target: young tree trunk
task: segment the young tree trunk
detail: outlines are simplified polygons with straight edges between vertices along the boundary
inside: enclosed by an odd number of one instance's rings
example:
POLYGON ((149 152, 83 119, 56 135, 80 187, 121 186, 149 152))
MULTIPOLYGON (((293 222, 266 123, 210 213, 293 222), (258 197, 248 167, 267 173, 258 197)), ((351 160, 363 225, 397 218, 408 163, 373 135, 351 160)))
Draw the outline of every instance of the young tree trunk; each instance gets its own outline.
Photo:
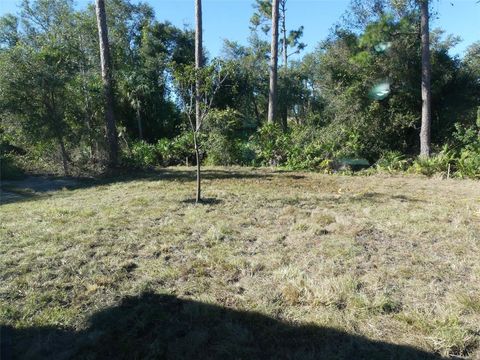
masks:
POLYGON ((101 67, 101 73, 103 82, 104 94, 104 104, 106 123, 106 132, 109 151, 109 165, 112 167, 116 166, 118 162, 118 144, 116 124, 114 113, 114 105, 112 79, 110 52, 108 38, 108 31, 106 19, 105 5, 104 0, 96 0, 96 12, 99 40, 101 67))
MULTIPOLYGON (((196 22, 195 33, 195 68, 198 70, 203 67, 203 39, 202 16, 202 4, 201 0, 195 0, 195 18, 196 22)), ((201 124, 201 111, 202 113, 201 104, 201 85, 199 77, 197 75, 196 86, 196 106, 195 110, 196 112, 196 127, 198 131, 201 124)))
MULTIPOLYGON (((201 82, 198 74, 197 73, 195 100, 195 121, 194 142, 197 165, 197 186, 196 201, 198 204, 201 200, 201 162, 197 135, 200 130, 202 120, 201 97, 201 82)), ((195 17, 196 21, 195 34, 195 67, 198 72, 203 66, 203 41, 202 37, 203 33, 202 24, 202 4, 201 0, 195 0, 195 17)))
POLYGON ((197 135, 197 132, 194 132, 194 144, 196 160, 196 174, 197 178, 196 185, 196 203, 202 202, 201 201, 201 163, 199 147, 197 135))
POLYGON ((277 80, 278 58, 278 43, 279 1, 281 0, 273 0, 272 7, 272 32, 271 49, 270 72, 269 98, 268 105, 268 123, 273 123, 275 118, 276 112, 275 114, 277 91, 277 80))
POLYGON ((429 157, 431 152, 430 148, 431 142, 431 73, 430 52, 429 29, 429 0, 420 0, 421 10, 421 36, 422 58, 422 79, 421 84, 422 106, 422 116, 420 138, 420 156, 429 157))

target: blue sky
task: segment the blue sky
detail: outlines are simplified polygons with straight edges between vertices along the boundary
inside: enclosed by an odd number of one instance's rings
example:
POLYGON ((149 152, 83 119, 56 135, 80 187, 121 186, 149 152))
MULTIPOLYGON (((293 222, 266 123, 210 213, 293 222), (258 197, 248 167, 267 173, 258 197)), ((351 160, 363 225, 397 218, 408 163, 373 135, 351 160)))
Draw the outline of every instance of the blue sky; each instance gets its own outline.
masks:
MULTIPOLYGON (((203 0, 204 24, 204 37, 205 45, 212 57, 219 54, 225 38, 245 44, 249 33, 249 20, 252 13, 252 6, 253 0, 203 0)), ((307 45, 307 51, 313 50, 319 41, 326 37, 331 27, 347 9, 350 0, 288 0, 288 21, 287 26, 292 29, 297 28, 301 25, 305 27, 303 40, 307 45)), ((463 40, 451 53, 455 55, 462 55, 466 48, 472 43, 480 40, 480 5, 474 0, 433 0, 433 6, 438 15, 438 19, 434 19, 432 27, 441 27, 449 33, 460 36, 463 40)), ((194 24, 194 16, 193 0, 144 0, 155 8, 156 16, 160 21, 167 20, 180 27, 194 24)), ((0 15, 10 12, 14 13, 18 11, 19 0, 0 0, 0 15)), ((93 3, 94 0, 77 0, 78 7, 84 7, 89 3, 93 3)))

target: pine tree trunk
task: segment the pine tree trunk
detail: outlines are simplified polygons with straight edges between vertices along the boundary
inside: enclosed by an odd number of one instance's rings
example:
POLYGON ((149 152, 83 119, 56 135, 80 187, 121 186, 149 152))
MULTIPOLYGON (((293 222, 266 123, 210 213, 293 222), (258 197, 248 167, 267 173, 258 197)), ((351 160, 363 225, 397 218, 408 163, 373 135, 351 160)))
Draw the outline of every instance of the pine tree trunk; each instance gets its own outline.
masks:
MULTIPOLYGON (((201 162, 197 135, 200 131, 202 119, 201 98, 201 86, 202 86, 199 75, 197 73, 196 84, 196 89, 195 98, 196 102, 195 107, 195 121, 194 142, 197 165, 197 176, 196 183, 197 187, 196 198, 196 203, 201 202, 201 162)), ((201 0, 195 0, 195 17, 196 21, 195 36, 195 67, 198 72, 203 66, 203 41, 202 34, 203 36, 202 21, 202 4, 201 0)))
POLYGON ((429 29, 429 0, 421 0, 421 35, 422 57, 422 80, 421 84, 422 106, 422 117, 420 137, 420 156, 425 157, 429 157, 431 152, 430 146, 431 144, 431 73, 430 52, 429 29))
POLYGON ((283 59, 283 63, 285 70, 288 69, 288 64, 287 43, 287 39, 286 18, 286 0, 281 0, 282 26, 281 25, 283 41, 282 45, 283 59))
MULTIPOLYGON (((288 66, 287 42, 286 16, 286 0, 281 1, 282 24, 281 29, 282 27, 282 35, 283 39, 282 48, 283 56, 284 76, 287 76, 288 66)), ((288 98, 288 87, 285 87, 284 91, 284 95, 283 102, 281 105, 281 122, 283 131, 287 131, 288 127, 288 110, 286 102, 288 98)))
POLYGON ((278 22, 279 18, 279 0, 273 0, 272 7, 272 31, 271 50, 270 73, 269 97, 268 106, 268 123, 273 123, 276 115, 277 81, 278 57, 278 30, 279 26, 278 22))
POLYGON ((108 32, 104 0, 96 0, 96 13, 99 39, 101 70, 104 92, 104 104, 106 123, 106 132, 108 145, 109 149, 108 153, 109 157, 109 165, 114 168, 118 162, 118 144, 116 124, 114 113, 114 104, 110 52, 108 38, 108 32))

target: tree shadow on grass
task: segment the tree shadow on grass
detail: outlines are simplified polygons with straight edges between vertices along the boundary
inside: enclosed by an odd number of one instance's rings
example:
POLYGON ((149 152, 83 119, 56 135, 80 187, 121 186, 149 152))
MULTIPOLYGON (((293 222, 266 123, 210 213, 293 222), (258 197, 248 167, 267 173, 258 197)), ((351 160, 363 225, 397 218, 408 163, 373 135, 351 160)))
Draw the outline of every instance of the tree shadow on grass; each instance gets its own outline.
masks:
POLYGON ((19 359, 220 359, 398 359, 442 359, 442 357, 410 347, 376 341, 329 328, 310 325, 297 325, 283 322, 257 313, 234 310, 195 301, 180 299, 174 296, 147 293, 137 297, 125 298, 119 306, 103 310, 93 315, 86 330, 79 332, 69 331, 48 327, 13 329, 4 327, 2 335, 2 360, 19 359))
POLYGON ((223 200, 215 198, 202 198, 197 204, 196 199, 192 198, 188 198, 190 199, 185 199, 181 201, 181 202, 185 204, 204 205, 217 205, 223 203, 223 200))
MULTIPOLYGON (((132 169, 123 169, 107 176, 96 178, 77 178, 34 176, 25 178, 21 180, 13 180, 1 182, 0 205, 5 204, 24 201, 30 201, 38 199, 48 193, 52 194, 58 191, 65 190, 74 190, 118 183, 123 183, 142 180, 147 181, 191 182, 195 181, 196 177, 195 169, 186 169, 166 168, 164 169, 147 171, 132 169)), ((202 178, 208 180, 249 179, 271 179, 273 175, 254 171, 223 170, 217 169, 206 169, 202 171, 202 178)))
POLYGON ((425 201, 411 196, 403 195, 394 195, 386 193, 371 192, 367 192, 362 194, 350 196, 345 201, 352 202, 359 202, 366 201, 378 203, 386 203, 392 201, 402 202, 419 203, 425 203, 425 201))

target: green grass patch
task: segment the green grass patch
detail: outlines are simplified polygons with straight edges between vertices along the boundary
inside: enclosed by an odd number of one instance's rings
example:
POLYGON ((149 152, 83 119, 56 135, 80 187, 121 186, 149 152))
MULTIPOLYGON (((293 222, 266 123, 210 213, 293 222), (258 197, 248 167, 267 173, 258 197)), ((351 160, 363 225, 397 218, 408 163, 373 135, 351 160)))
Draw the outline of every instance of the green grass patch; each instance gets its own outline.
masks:
POLYGON ((88 183, 74 191, 61 191, 0 205, 0 321, 12 339, 12 351, 17 358, 239 358, 243 359, 290 358, 307 359, 384 358, 421 359, 453 356, 474 357, 478 353, 479 337, 480 251, 480 187, 478 182, 395 176, 352 177, 239 169, 206 168, 204 180, 205 197, 216 200, 197 206, 188 200, 194 196, 193 168, 172 168, 141 178, 120 178, 88 183))

